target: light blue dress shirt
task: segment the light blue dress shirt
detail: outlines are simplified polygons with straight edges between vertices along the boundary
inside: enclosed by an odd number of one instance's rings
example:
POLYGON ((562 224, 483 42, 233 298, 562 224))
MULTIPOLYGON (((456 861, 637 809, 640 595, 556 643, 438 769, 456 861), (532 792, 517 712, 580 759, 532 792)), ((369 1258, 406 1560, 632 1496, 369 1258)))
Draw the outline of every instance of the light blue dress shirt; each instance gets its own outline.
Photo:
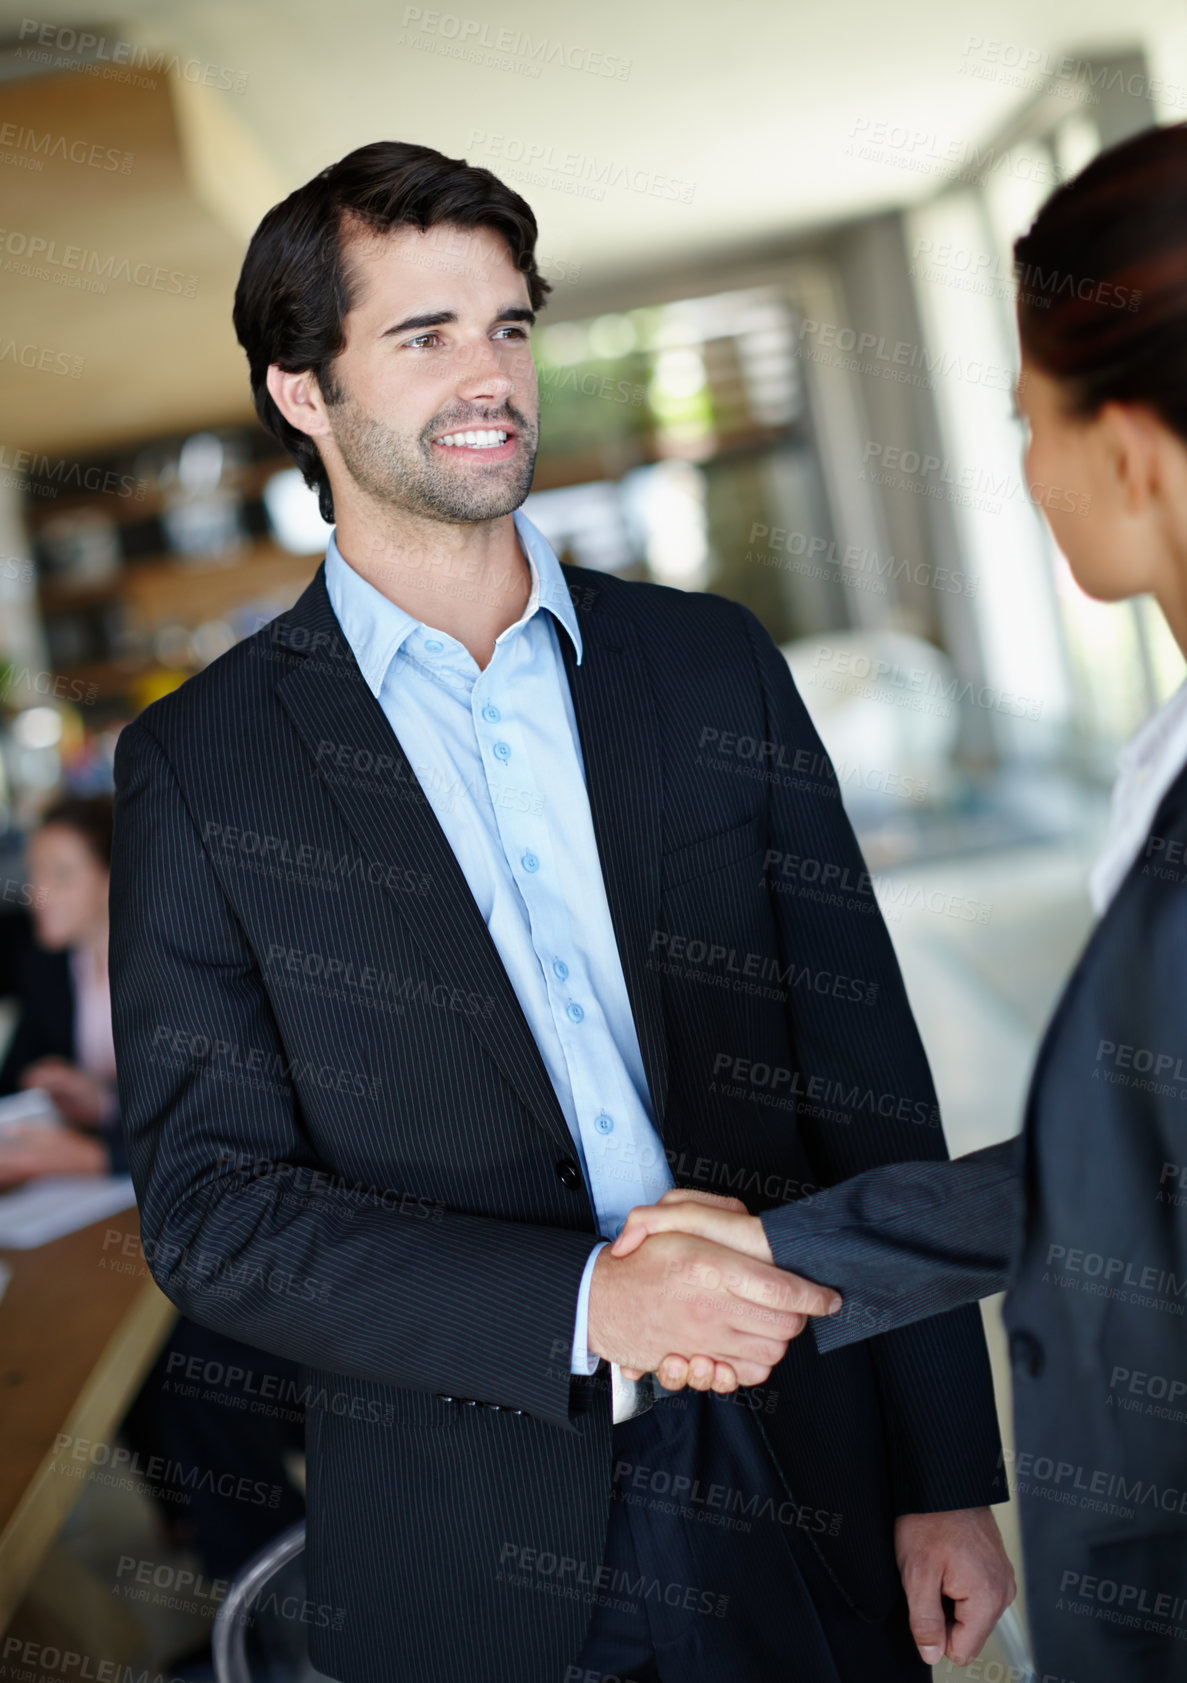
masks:
MULTIPOLYGON (((380 703, 458 860, 527 1020, 573 1137, 600 1232, 607 1242, 616 1236, 632 1206, 653 1202, 674 1184, 654 1119, 594 837, 577 726, 556 628, 560 624, 582 661, 581 632, 560 564, 547 540, 520 510, 513 521, 531 576, 531 594, 522 617, 499 635, 485 671, 458 640, 408 615, 360 576, 342 556, 331 534, 324 574, 331 605, 369 686, 380 703)), ((598 1363, 586 1345, 590 1280, 599 1245, 586 1264, 577 1299, 571 1369, 592 1374, 598 1363)))

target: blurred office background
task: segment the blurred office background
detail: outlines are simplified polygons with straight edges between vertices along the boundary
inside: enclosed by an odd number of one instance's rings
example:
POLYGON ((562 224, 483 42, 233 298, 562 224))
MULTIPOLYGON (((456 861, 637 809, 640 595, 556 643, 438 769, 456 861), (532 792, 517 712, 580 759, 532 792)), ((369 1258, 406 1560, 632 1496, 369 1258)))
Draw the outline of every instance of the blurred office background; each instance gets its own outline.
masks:
MULTIPOLYGON (((5 6, 0 46, 0 877, 19 903, 27 830, 54 797, 110 789, 113 746, 122 723, 291 604, 318 566, 326 532, 289 462, 255 423, 229 306, 245 242, 264 210, 331 160, 376 137, 414 139, 495 170, 533 204, 552 295, 535 332, 543 437, 529 513, 565 560, 746 602, 782 644, 836 766, 893 932, 936 1074, 953 1152, 1016 1132, 1037 1037, 1090 923, 1085 878, 1101 834, 1118 747, 1183 678, 1183 661, 1149 603, 1101 606, 1078 591, 1034 504, 1063 490, 1026 487, 1010 388, 1017 373, 1011 243, 1052 189, 1104 147, 1145 126, 1187 118, 1187 16, 1173 0, 999 0, 994 6, 837 0, 833 4, 582 8, 508 0, 492 15, 347 0, 332 17, 310 0, 134 4, 104 15, 70 1, 42 19, 5 6)), ((54 1569, 71 1557, 114 1590, 114 1556, 145 1557, 136 1512, 89 1488, 62 1522, 54 1569)), ((163 1661, 193 1633, 162 1591, 135 1609, 163 1661)), ((43 1561, 15 1618, 37 1603, 67 1617, 43 1561)), ((1000 1328, 992 1304, 986 1315, 999 1364, 1000 1328)))

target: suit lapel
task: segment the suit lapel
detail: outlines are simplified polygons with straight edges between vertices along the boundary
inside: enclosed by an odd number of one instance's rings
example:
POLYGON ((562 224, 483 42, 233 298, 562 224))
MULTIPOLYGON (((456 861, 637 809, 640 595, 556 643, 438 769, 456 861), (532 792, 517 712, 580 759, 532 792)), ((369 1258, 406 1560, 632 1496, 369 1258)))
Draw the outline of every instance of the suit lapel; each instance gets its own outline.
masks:
POLYGON ((659 974, 651 959, 660 906, 660 740, 655 702, 633 625, 599 609, 582 616, 583 657, 579 666, 569 637, 559 637, 578 725, 594 830, 612 922, 652 1102, 655 1125, 662 1138, 668 1083, 668 1063, 659 974))
POLYGON ((517 997, 452 849, 381 707, 368 686, 334 614, 324 584, 324 563, 292 610, 274 624, 274 642, 304 656, 278 679, 277 692, 316 766, 327 756, 326 743, 371 753, 367 764, 395 762, 392 773, 360 788, 347 779, 324 779, 326 789, 367 860, 388 883, 392 903, 425 955, 429 966, 447 988, 478 992, 496 1001, 493 1012, 464 1019, 563 1154, 571 1157, 574 1142, 517 997), (399 885, 404 869, 429 876, 428 893, 407 892, 399 885))

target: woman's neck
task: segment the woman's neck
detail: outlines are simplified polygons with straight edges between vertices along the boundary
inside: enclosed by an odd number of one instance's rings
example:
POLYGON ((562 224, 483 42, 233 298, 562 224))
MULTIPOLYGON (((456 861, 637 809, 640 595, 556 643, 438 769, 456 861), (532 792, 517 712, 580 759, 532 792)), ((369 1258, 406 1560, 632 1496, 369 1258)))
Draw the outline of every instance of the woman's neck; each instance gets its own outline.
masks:
POLYGON ((84 934, 75 944, 75 949, 83 954, 85 961, 94 971, 103 975, 107 975, 109 929, 105 919, 102 924, 84 934))

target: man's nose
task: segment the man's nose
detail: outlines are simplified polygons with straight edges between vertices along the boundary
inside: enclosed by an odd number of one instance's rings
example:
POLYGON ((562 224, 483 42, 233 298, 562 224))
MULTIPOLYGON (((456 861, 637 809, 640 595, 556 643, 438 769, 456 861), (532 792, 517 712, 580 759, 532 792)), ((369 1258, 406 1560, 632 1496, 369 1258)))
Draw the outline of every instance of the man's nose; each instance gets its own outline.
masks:
POLYGON ((457 388, 459 397, 503 399, 513 390, 513 379, 504 370, 495 347, 488 342, 458 347, 458 381, 457 388))

